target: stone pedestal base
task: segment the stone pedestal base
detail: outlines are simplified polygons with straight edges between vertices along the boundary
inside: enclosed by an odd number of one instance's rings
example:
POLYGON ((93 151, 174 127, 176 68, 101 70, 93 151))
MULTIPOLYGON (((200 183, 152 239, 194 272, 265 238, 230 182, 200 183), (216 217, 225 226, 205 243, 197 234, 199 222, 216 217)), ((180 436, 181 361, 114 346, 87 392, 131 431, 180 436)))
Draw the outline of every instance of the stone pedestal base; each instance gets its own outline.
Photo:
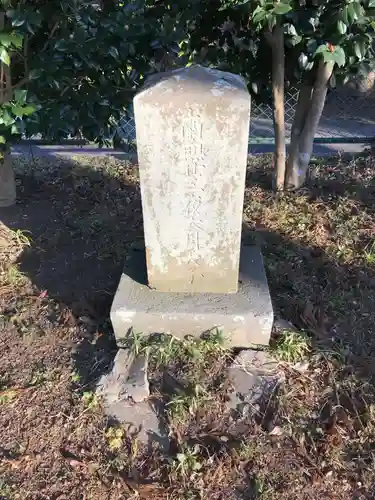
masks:
POLYGON ((156 333, 167 333, 181 339, 188 335, 199 337, 204 333, 216 327, 223 332, 229 346, 234 347, 249 347, 255 344, 268 344, 273 323, 273 310, 261 252, 257 246, 243 246, 241 250, 239 288, 237 294, 223 294, 201 293, 191 294, 162 292, 150 289, 147 285, 147 276, 145 255, 144 251, 132 251, 128 258, 111 310, 111 317, 116 339, 120 341, 128 336, 131 329, 136 332, 148 335, 156 333))

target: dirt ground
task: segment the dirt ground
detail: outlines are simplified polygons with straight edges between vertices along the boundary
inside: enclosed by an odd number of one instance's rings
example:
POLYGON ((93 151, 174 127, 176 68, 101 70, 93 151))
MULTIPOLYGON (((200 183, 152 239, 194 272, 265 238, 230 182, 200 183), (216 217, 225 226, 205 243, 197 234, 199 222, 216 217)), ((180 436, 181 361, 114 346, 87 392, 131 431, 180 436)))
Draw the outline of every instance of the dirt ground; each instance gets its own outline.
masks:
MULTIPOLYGON (((276 194, 271 191, 271 160, 268 156, 255 157, 249 162, 244 214, 245 230, 261 244, 276 315, 291 321, 301 332, 274 332, 271 349, 285 374, 285 383, 275 402, 270 423, 255 417, 239 425, 227 420, 219 410, 228 391, 223 375, 229 354, 214 343, 191 345, 171 354, 161 367, 186 384, 194 382, 195 396, 181 403, 175 399, 169 416, 173 433, 169 457, 157 449, 144 450, 128 430, 106 418, 93 391, 97 378, 107 369, 116 351, 108 313, 118 283, 126 249, 142 244, 142 219, 137 167, 114 158, 77 157, 69 159, 17 157, 18 205, 0 212, 0 499, 107 500, 135 498, 160 499, 301 499, 375 499, 375 392, 374 388, 375 260, 375 159, 369 154, 352 159, 336 158, 316 161, 308 187, 296 194, 276 194), (200 394, 194 374, 198 365, 206 385, 200 394)), ((157 387, 160 359, 154 371, 157 387)))

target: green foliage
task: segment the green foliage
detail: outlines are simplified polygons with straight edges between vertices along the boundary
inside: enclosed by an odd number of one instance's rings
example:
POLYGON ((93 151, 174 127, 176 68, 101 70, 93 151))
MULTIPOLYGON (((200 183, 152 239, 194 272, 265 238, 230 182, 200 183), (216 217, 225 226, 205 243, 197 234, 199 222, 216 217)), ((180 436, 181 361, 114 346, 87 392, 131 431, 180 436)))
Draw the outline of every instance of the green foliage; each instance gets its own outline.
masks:
POLYGON ((108 444, 109 447, 112 452, 118 451, 123 445, 124 438, 125 436, 125 430, 119 427, 109 427, 105 432, 105 436, 107 440, 108 444))
POLYGON ((91 2, 76 0, 42 2, 41 0, 32 2, 9 0, 6 4, 4 28, 0 34, 0 61, 9 68, 10 92, 8 84, 6 98, 0 101, 0 110, 3 117, 2 144, 8 143, 14 135, 41 133, 44 137, 56 140, 76 135, 101 143, 110 138, 119 119, 147 74, 162 68, 170 51, 175 54, 180 50, 178 43, 184 38, 175 28, 175 18, 165 13, 159 18, 154 16, 154 2, 131 0, 124 2, 110 2, 111 8, 100 9, 91 2), (27 102, 20 103, 13 90, 28 88, 27 102))
POLYGON ((285 45, 286 79, 288 84, 295 86, 301 83, 312 83, 315 79, 317 64, 320 59, 334 64, 334 75, 332 82, 344 82, 352 75, 366 75, 374 68, 374 52, 373 45, 375 21, 375 3, 368 0, 335 0, 331 1, 295 0, 270 1, 266 0, 233 1, 217 0, 212 2, 186 2, 190 7, 191 17, 194 21, 186 24, 188 36, 184 46, 190 60, 208 62, 223 69, 242 74, 249 83, 249 88, 256 99, 263 102, 271 97, 271 50, 267 38, 277 23, 283 26, 285 45))
POLYGON ((271 353, 281 360, 286 362, 295 364, 305 358, 311 351, 311 343, 308 337, 303 332, 284 330, 276 340, 270 347, 271 353))
POLYGON ((172 422, 179 423, 186 421, 189 415, 194 416, 198 409, 201 408, 211 400, 206 390, 201 385, 197 384, 188 389, 184 394, 173 396, 167 405, 167 413, 172 422))
POLYGON ((178 339, 172 336, 166 334, 147 336, 132 331, 123 344, 126 347, 130 348, 136 356, 144 354, 148 351, 150 359, 154 362, 156 369, 167 365, 178 358, 189 360, 197 366, 204 366, 212 355, 220 356, 224 354, 224 347, 225 338, 220 330, 215 329, 206 334, 202 338, 188 337, 184 339, 178 339))
POLYGON ((30 88, 43 104, 35 120, 28 123, 28 133, 38 132, 53 139, 59 139, 74 135, 79 135, 96 142, 102 143, 112 136, 117 123, 147 74, 161 69, 171 50, 176 53, 180 50, 178 44, 182 36, 175 27, 173 17, 166 12, 159 18, 152 2, 132 0, 122 3, 115 2, 110 12, 82 2, 79 8, 70 9, 54 34, 47 42, 47 49, 34 59, 33 69, 37 77, 30 82, 30 88))
POLYGON ((84 392, 82 396, 82 400, 84 404, 87 409, 91 409, 96 408, 99 404, 99 402, 97 396, 94 392, 90 391, 86 391, 88 392, 84 392))
POLYGON ((177 454, 175 459, 171 461, 171 465, 172 473, 175 473, 184 480, 190 477, 194 474, 197 473, 202 469, 202 465, 199 459, 200 447, 197 443, 194 447, 190 447, 186 445, 183 445, 181 452, 177 454))
POLYGON ((10 403, 16 398, 17 394, 15 390, 11 389, 6 389, 8 390, 0 391, 0 405, 4 405, 10 403))
POLYGON ((318 60, 334 63, 334 81, 347 79, 350 74, 365 74, 372 70, 374 57, 373 44, 375 21, 375 2, 371 0, 281 0, 180 0, 162 2, 149 0, 136 0, 104 2, 104 9, 84 0, 19 1, 3 1, 4 27, 0 34, 0 61, 11 81, 11 89, 3 92, 0 104, 0 145, 2 149, 22 134, 41 133, 44 137, 56 140, 78 135, 99 143, 105 142, 112 136, 118 121, 147 75, 154 72, 196 62, 211 65, 243 75, 256 99, 264 102, 270 98, 271 80, 271 49, 267 39, 276 24, 282 24, 285 38, 286 81, 293 85, 314 80, 318 60))

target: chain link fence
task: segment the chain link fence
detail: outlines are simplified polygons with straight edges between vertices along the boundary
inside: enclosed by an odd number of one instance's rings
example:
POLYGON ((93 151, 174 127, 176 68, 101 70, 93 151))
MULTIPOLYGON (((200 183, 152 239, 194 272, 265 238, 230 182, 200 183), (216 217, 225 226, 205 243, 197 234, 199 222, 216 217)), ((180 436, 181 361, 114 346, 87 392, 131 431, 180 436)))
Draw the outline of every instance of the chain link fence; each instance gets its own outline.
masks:
MULTIPOLYGON (((360 91, 350 86, 338 89, 333 89, 329 91, 323 113, 316 136, 316 143, 338 143, 371 142, 375 135, 375 94, 372 90, 360 91)), ((274 142, 273 119, 273 108, 269 105, 256 105, 253 101, 252 106, 249 139, 249 151, 253 153, 262 152, 274 142)), ((122 149, 129 153, 136 153, 136 143, 135 124, 132 111, 130 108, 127 113, 121 120, 117 131, 122 149)), ((290 138, 291 127, 298 99, 298 89, 292 88, 286 93, 285 104, 286 136, 290 138)))

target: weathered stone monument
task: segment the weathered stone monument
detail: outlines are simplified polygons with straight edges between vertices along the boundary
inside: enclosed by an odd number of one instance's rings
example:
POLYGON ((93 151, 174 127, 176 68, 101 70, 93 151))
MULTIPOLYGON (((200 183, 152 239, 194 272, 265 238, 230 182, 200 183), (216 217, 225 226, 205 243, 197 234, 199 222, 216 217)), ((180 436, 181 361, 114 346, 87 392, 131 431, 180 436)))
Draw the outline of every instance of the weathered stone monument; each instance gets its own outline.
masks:
POLYGON ((199 66, 161 76, 159 81, 146 87, 135 99, 134 104, 137 132, 145 234, 148 279, 150 287, 160 291, 183 292, 235 293, 238 289, 238 278, 243 202, 250 113, 250 97, 242 79, 227 73, 220 73, 199 66))
MULTIPOLYGON (((242 216, 247 158, 250 109, 250 97, 244 81, 236 75, 196 66, 152 77, 134 100, 145 240, 145 251, 130 251, 126 257, 126 265, 111 309, 111 318, 118 344, 133 331, 141 334, 168 333, 180 338, 190 335, 199 336, 215 327, 222 330, 230 346, 244 348, 252 344, 268 344, 273 322, 273 311, 261 254, 258 247, 241 245, 242 216)), ((135 356, 131 348, 119 348, 110 371, 98 381, 98 392, 103 398, 107 413, 123 422, 135 424, 140 429, 139 440, 152 446, 156 440, 165 451, 169 447, 168 433, 164 426, 163 412, 150 392, 147 374, 147 355, 135 356)), ((227 373, 235 388, 230 400, 230 410, 241 416, 260 403, 263 390, 274 391, 280 381, 274 367, 272 372, 251 364, 256 355, 249 349, 236 358, 227 373)))
POLYGON ((247 157, 250 110, 250 97, 245 83, 239 76, 199 66, 194 66, 152 77, 134 100, 145 239, 145 253, 135 252, 129 256, 112 306, 111 317, 117 341, 125 338, 131 329, 143 334, 168 333, 181 338, 187 335, 199 335, 215 327, 222 329, 232 346, 242 347, 268 343, 273 321, 273 312, 261 254, 257 247, 245 246, 241 248, 241 228, 247 157))

